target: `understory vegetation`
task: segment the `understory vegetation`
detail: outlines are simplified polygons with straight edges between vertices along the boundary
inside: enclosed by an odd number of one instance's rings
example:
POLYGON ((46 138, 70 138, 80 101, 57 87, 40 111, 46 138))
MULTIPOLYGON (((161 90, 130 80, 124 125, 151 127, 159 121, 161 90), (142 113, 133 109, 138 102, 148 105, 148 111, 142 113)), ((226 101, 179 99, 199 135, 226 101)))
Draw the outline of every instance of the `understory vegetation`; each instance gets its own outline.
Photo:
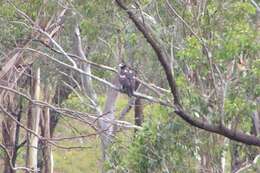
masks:
POLYGON ((110 173, 260 173, 260 0, 104 0, 0 0, 0 156, 0 172, 7 173, 90 173, 95 172, 110 173))

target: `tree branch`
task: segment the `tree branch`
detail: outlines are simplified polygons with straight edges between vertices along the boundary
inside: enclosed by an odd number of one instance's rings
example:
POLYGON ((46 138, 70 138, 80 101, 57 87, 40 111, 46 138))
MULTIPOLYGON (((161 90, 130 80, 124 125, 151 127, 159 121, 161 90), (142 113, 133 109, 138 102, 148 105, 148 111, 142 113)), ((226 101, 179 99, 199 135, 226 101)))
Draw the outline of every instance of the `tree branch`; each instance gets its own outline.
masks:
POLYGON ((177 106, 181 107, 180 101, 179 98, 179 94, 176 87, 176 83, 173 77, 172 73, 171 68, 167 62, 168 56, 167 54, 159 43, 159 41, 154 38, 156 37, 153 36, 151 31, 145 26, 144 26, 143 22, 139 20, 137 16, 129 9, 125 6, 121 0, 116 0, 117 4, 128 13, 129 18, 133 21, 137 28, 142 32, 144 37, 146 38, 147 42, 151 45, 155 52, 158 58, 158 59, 165 70, 165 73, 172 93, 174 98, 174 104, 177 106))
POLYGON ((116 0, 116 2, 120 8, 121 8, 125 11, 126 11, 129 17, 133 22, 146 39, 147 41, 152 47, 156 54, 158 59, 162 66, 165 72, 169 85, 171 89, 171 92, 174 98, 175 112, 178 115, 185 121, 191 125, 204 130, 221 135, 222 135, 232 140, 233 140, 246 144, 251 145, 260 146, 260 139, 255 136, 249 135, 242 132, 224 127, 222 124, 218 125, 213 125, 203 120, 193 117, 187 113, 185 111, 182 107, 182 106, 179 99, 179 95, 177 91, 177 86, 172 74, 170 66, 167 63, 167 53, 162 47, 157 39, 153 36, 151 31, 143 25, 142 21, 140 21, 133 11, 126 6, 122 1, 123 0, 116 0))
POLYGON ((9 162, 9 164, 12 170, 14 171, 18 170, 22 170, 30 172, 33 170, 26 167, 14 167, 13 163, 12 165, 11 157, 9 153, 7 148, 2 144, 0 142, 0 148, 2 148, 8 158, 9 162))

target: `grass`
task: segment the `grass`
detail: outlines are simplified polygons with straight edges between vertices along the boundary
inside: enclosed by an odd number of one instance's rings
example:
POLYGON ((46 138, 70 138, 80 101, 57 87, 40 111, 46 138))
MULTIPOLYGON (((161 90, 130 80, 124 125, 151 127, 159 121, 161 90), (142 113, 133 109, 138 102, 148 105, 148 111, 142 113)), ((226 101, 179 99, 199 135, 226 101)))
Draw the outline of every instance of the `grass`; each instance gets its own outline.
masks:
MULTIPOLYGON (((82 149, 78 149, 66 150, 55 148, 53 149, 54 159, 54 169, 56 173, 93 173, 100 172, 99 168, 100 168, 101 164, 100 160, 101 156, 100 147, 100 141, 97 135, 93 137, 84 139, 80 139, 69 141, 63 141, 58 144, 65 146, 83 146, 88 148, 82 149)), ((95 132, 87 125, 79 122, 75 120, 72 120, 68 118, 63 118, 57 127, 55 133, 55 137, 64 136, 86 135, 95 132), (75 126, 75 129, 71 128, 75 126)), ((117 117, 121 111, 128 103, 128 98, 124 96, 119 96, 116 103, 115 113, 117 117)), ((133 115, 133 111, 130 111, 127 116, 125 120, 132 122, 134 121, 133 115)), ((125 138, 127 134, 119 133, 119 138, 125 138)), ((99 100, 105 100, 105 98, 99 98, 99 100)), ((74 109, 76 104, 73 103, 74 109)))
MULTIPOLYGON (((87 148, 75 149, 67 150, 58 148, 53 146, 54 168, 54 173, 91 173, 100 172, 99 169, 101 164, 100 161, 101 156, 100 147, 100 142, 98 136, 92 136, 84 139, 80 138, 71 140, 64 140, 59 142, 58 145, 69 147, 82 146, 87 148)), ((76 120, 71 119, 67 117, 62 117, 59 122, 58 126, 56 127, 54 136, 57 138, 76 136, 81 135, 85 135, 95 133, 89 126, 83 123, 76 120)), ((128 97, 124 95, 119 95, 116 104, 115 113, 118 118, 120 113, 127 104, 128 102, 128 97)), ((77 99, 71 97, 71 99, 66 106, 68 106, 68 108, 71 103, 73 109, 77 109, 81 111, 86 111, 82 105, 78 105, 81 103, 77 103, 77 99)), ((117 137, 125 141, 128 141, 133 133, 133 130, 125 132, 118 133, 117 137)), ((19 166, 23 166, 25 163, 25 146, 19 152, 18 162, 19 166)), ((125 118, 126 121, 134 123, 134 113, 132 108, 125 118)), ((145 114, 149 114, 151 106, 147 106, 147 107, 144 111, 145 114)), ((104 104, 105 98, 103 97, 98 99, 104 104)), ((24 131, 22 131, 22 136, 25 136, 24 131)), ((4 170, 1 170, 2 166, 0 166, 0 173, 4 170)), ((23 120, 23 124, 26 124, 25 120, 23 120)), ((0 158, 0 164, 2 164, 2 160, 0 158)))

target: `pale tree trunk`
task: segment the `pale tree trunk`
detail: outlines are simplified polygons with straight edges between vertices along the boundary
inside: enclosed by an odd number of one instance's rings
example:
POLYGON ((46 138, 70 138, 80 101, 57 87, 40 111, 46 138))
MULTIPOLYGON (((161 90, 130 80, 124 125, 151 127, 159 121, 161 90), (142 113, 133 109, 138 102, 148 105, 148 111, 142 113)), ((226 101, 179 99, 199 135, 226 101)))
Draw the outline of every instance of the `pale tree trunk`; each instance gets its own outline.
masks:
MULTIPOLYGON (((93 86, 92 79, 91 77, 85 75, 81 75, 81 83, 83 90, 84 94, 89 98, 90 103, 95 109, 96 114, 105 118, 110 119, 114 119, 114 114, 109 113, 102 116, 102 112, 97 102, 97 96, 93 86)), ((105 121, 99 120, 98 119, 98 124, 102 132, 100 136, 101 144, 102 155, 101 168, 101 172, 104 172, 104 165, 103 165, 106 158, 106 156, 105 152, 109 142, 110 137, 109 135, 111 130, 112 132, 113 128, 108 126, 112 126, 105 121)), ((82 44, 82 42, 80 34, 80 30, 78 24, 77 22, 74 29, 75 36, 74 39, 74 53, 83 59, 87 60, 87 56, 85 54, 82 44)), ((114 104, 115 100, 109 100, 114 98, 115 96, 112 96, 108 94, 105 109, 105 111, 111 109, 111 105, 109 105, 110 103, 114 104)), ((91 68, 90 64, 85 64, 81 63, 80 66, 81 69, 90 74, 91 74, 91 68)), ((112 93, 112 95, 116 94, 115 93, 114 90, 112 91, 108 91, 108 93, 112 93)))
POLYGON ((257 110, 255 111, 254 111, 252 116, 253 118, 254 131, 254 135, 256 135, 256 136, 260 135, 260 120, 259 111, 257 110))
MULTIPOLYGON (((102 153, 103 160, 107 160, 107 156, 106 152, 108 147, 112 140, 112 137, 114 133, 114 128, 112 123, 108 123, 107 121, 99 120, 99 125, 102 131, 101 137, 102 153)), ((107 93, 105 105, 102 117, 111 121, 115 120, 115 116, 114 113, 115 109, 115 105, 118 95, 118 91, 115 90, 111 88, 109 88, 107 89, 107 93)), ((117 75, 113 80, 112 82, 115 86, 119 87, 119 83, 117 75)))
MULTIPOLYGON (((36 58, 36 53, 31 56, 23 57, 24 50, 22 48, 26 48, 30 46, 33 40, 29 39, 30 40, 24 39, 27 40, 18 45, 21 49, 14 49, 11 53, 6 56, 6 61, 2 68, 1 67, 0 74, 1 84, 7 85, 8 87, 13 88, 16 86, 19 79, 27 68, 33 63, 36 58), (17 71, 17 68, 22 70, 17 71)), ((4 116, 2 130, 3 134, 3 143, 8 145, 9 152, 12 157, 13 166, 15 166, 16 158, 16 151, 19 139, 19 126, 9 118, 4 116)), ((64 10, 59 14, 57 14, 57 19, 53 16, 48 22, 42 13, 44 7, 48 0, 44 0, 44 3, 39 11, 37 19, 35 21, 36 25, 39 25, 42 29, 47 30, 51 37, 55 37, 61 28, 61 23, 65 20, 63 20, 66 10, 64 10), (53 25, 55 22, 55 28, 53 25), (52 28, 49 27, 52 26, 52 28)), ((38 39, 47 44, 51 43, 48 38, 42 36, 37 32, 31 32, 31 38, 40 38, 38 39)), ((4 168, 5 172, 16 172, 12 171, 9 165, 9 159, 6 158, 5 162, 8 164, 4 164, 4 168)), ((17 109, 15 107, 16 102, 12 101, 7 106, 17 109)), ((7 111, 11 113, 13 116, 18 115, 8 108, 7 107, 7 111)), ((6 92, 2 92, 0 97, 3 101, 3 93, 6 92)), ((22 88, 24 85, 18 85, 22 88)), ((6 103, 4 103, 3 106, 6 106, 6 103)), ((18 122, 19 121, 19 117, 17 117, 18 122)))
MULTIPOLYGON (((92 78, 86 75, 81 75, 81 83, 84 90, 84 92, 89 98, 92 105, 92 106, 96 107, 96 113, 101 113, 101 111, 97 103, 97 98, 96 93, 93 86, 92 79, 92 78)), ((87 60, 87 55, 84 55, 89 53, 88 50, 90 48, 85 48, 87 49, 85 53, 84 49, 82 45, 82 42, 80 34, 80 30, 78 24, 76 24, 74 30, 75 35, 74 40, 74 44, 75 48, 74 49, 75 54, 82 58, 80 59, 87 60)), ((91 74, 91 65, 89 64, 84 63, 80 63, 80 68, 86 72, 86 73, 91 74)))
POLYGON ((227 153, 228 155, 227 149, 229 145, 229 139, 228 138, 224 138, 223 141, 224 151, 222 151, 221 160, 221 169, 222 173, 228 172, 226 171, 227 159, 227 153))
MULTIPOLYGON (((115 120, 115 110, 116 102, 119 92, 111 88, 107 88, 106 100, 102 115, 102 117, 106 118, 107 119, 111 121, 109 122, 101 120, 99 122, 100 129, 102 130, 101 139, 102 154, 103 162, 109 158, 106 157, 108 157, 107 153, 106 153, 109 146, 112 141, 115 130, 115 127, 112 122, 115 120)), ((115 58, 116 58, 116 62, 119 63, 119 60, 122 60, 122 55, 124 50, 123 47, 122 41, 120 37, 120 33, 117 34, 119 34, 117 38, 115 58)), ((121 86, 120 85, 117 74, 116 74, 114 78, 112 80, 113 85, 114 85, 119 88, 121 86)))
MULTIPOLYGON (((103 113, 102 112, 97 102, 97 96, 94 89, 93 85, 92 80, 89 76, 83 75, 85 76, 81 76, 81 82, 84 89, 85 94, 89 97, 90 103, 94 106, 96 110, 96 114, 103 118, 104 118, 111 121, 115 120, 115 117, 114 113, 115 109, 115 104, 117 99, 118 93, 119 92, 111 88, 108 88, 107 93, 106 101, 103 113)), ((101 138, 102 160, 102 172, 104 172, 103 168, 103 164, 107 157, 106 151, 112 139, 113 133, 113 123, 99 119, 98 122, 99 127, 102 132, 100 136, 101 138)), ((83 59, 87 60, 87 56, 86 56, 83 48, 78 25, 76 24, 74 32, 75 32, 75 37, 74 41, 75 49, 75 53, 83 59)), ((91 66, 88 64, 80 64, 81 68, 86 72, 90 74, 91 74, 91 66)), ((117 47, 118 46, 117 50, 118 52, 116 56, 121 58, 122 49, 122 45, 118 43, 117 47)), ((115 86, 119 87, 119 83, 117 75, 113 80, 112 82, 115 86)), ((120 43, 120 40, 117 42, 120 43)))
POLYGON ((210 156, 208 152, 209 151, 205 151, 206 152, 202 152, 200 155, 201 160, 200 163, 200 173, 214 173, 214 172, 211 166, 210 162, 211 158, 210 160, 210 156))
MULTIPOLYGON (((47 144, 49 143, 45 141, 43 143, 43 166, 42 173, 53 173, 53 166, 54 166, 52 150, 51 145, 47 144)), ((43 136, 46 138, 50 139, 50 112, 49 108, 45 107, 43 111, 43 121, 44 127, 43 132, 44 130, 43 136)))
MULTIPOLYGON (((38 142, 39 140, 37 136, 29 132, 27 132, 27 154, 26 163, 27 167, 32 169, 35 172, 37 172, 37 162, 38 146, 38 142)), ((28 128, 32 130, 37 134, 39 134, 39 125, 41 112, 41 108, 39 106, 35 105, 32 104, 31 112, 29 113, 28 114, 28 128)), ((33 95, 33 99, 36 100, 40 100, 41 93, 40 84, 40 68, 38 68, 34 77, 35 79, 33 82, 33 87, 32 85, 33 91, 32 90, 33 95)))
MULTIPOLYGON (((256 135, 260 135, 260 106, 259 106, 257 107, 257 111, 256 109, 253 114, 253 118, 254 122, 255 130, 256 135)), ((259 45, 260 43, 260 3, 257 3, 258 7, 256 13, 256 20, 255 22, 256 26, 257 36, 256 38, 259 45)), ((255 101, 257 106, 258 105, 259 105, 260 104, 260 97, 258 96, 255 101)), ((256 83, 259 83, 260 81, 260 79, 257 79, 256 83)), ((258 56, 255 58, 259 58, 259 53, 258 56)))
MULTIPOLYGON (((53 173, 53 164, 54 166, 52 150, 51 146, 47 141, 43 141, 42 144, 42 149, 43 163, 41 172, 44 173, 53 173)), ((48 107, 44 107, 46 108, 43 108, 43 113, 41 118, 42 132, 42 136, 48 139, 51 139, 50 128, 50 110, 48 107)), ((45 86, 44 95, 45 102, 50 103, 51 103, 52 98, 51 93, 51 89, 47 89, 48 87, 49 86, 45 86)))

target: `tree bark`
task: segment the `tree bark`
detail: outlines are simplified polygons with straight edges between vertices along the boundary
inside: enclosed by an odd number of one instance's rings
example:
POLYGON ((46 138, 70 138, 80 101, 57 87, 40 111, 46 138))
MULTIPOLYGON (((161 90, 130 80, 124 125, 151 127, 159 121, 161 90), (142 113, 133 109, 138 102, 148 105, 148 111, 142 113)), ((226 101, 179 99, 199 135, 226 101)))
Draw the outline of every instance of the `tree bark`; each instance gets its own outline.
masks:
POLYGON ((241 158, 239 152, 239 148, 238 144, 233 144, 235 143, 231 144, 232 145, 231 154, 231 172, 234 173, 240 168, 242 167, 244 162, 246 161, 242 159, 241 158))
MULTIPOLYGON (((42 147, 43 161, 42 173, 53 173, 53 158, 51 145, 49 145, 47 141, 43 141, 42 147)), ((50 112, 49 108, 45 107, 43 111, 43 115, 42 119, 43 123, 43 137, 48 138, 46 139, 51 139, 50 132, 50 112)))
MULTIPOLYGON (((20 129, 20 125, 18 124, 16 124, 15 134, 14 151, 12 158, 12 164, 15 168, 16 163, 18 148, 19 150, 19 141, 20 129)), ((17 113, 16 112, 17 121, 19 122, 21 121, 22 111, 22 101, 19 102, 19 107, 17 113)), ((14 171, 12 172, 14 173, 14 171)))
MULTIPOLYGON (((37 56, 33 56, 35 55, 24 57, 24 49, 28 48, 32 44, 32 39, 38 38, 40 42, 51 45, 49 38, 43 37, 39 32, 32 31, 32 33, 28 34, 24 41, 18 44, 19 49, 15 48, 12 52, 5 57, 6 61, 0 70, 0 76, 1 84, 7 85, 11 88, 14 88, 17 84, 18 81, 27 68, 33 63, 37 56)), ((40 26, 44 30, 48 31, 51 37, 55 37, 55 35, 61 30, 61 25, 64 21, 64 16, 67 9, 63 10, 58 14, 54 16, 47 22, 45 15, 41 15, 48 0, 44 0, 44 2, 42 6, 39 10, 38 16, 35 21, 35 25, 40 26)), ((5 141, 2 143, 8 143, 8 148, 12 145, 16 148, 9 151, 9 152, 12 157, 12 162, 14 166, 16 159, 16 151, 18 146, 17 146, 19 139, 19 126, 9 118, 3 121, 4 126, 3 133, 3 139, 9 140, 9 142, 5 141), (13 137, 14 132, 16 135, 16 137, 13 137)), ((9 158, 6 162, 4 170, 8 172, 12 171, 9 165, 9 158)), ((10 102, 10 106, 14 107, 16 102, 10 102)), ((11 110, 7 109, 10 113, 14 113, 11 110)), ((19 85, 21 88, 23 86, 19 85)), ((2 98, 3 95, 0 96, 2 98)))
POLYGON ((144 119, 143 112, 143 107, 141 98, 137 97, 139 98, 136 98, 135 103, 135 125, 139 126, 143 126, 142 125, 144 119))
POLYGON ((212 170, 212 165, 210 164, 211 158, 210 160, 210 156, 207 151, 205 152, 204 152, 200 155, 201 159, 200 164, 200 173, 214 173, 213 168, 212 170))
MULTIPOLYGON (((224 126, 223 124, 215 125, 198 118, 192 116, 184 109, 182 107, 178 90, 177 85, 172 73, 171 68, 167 62, 168 57, 167 53, 160 43, 158 39, 156 39, 154 35, 149 28, 145 27, 142 21, 140 21, 136 14, 123 3, 122 0, 115 0, 119 7, 126 11, 129 17, 136 26, 139 31, 141 32, 155 52, 160 63, 164 70, 173 98, 173 104, 175 108, 174 112, 185 121, 191 125, 209 132, 219 134, 239 142, 250 145, 260 146, 260 139, 255 136, 251 135, 238 131, 234 129, 230 129, 224 126)), ((206 49, 208 47, 203 47, 206 49)))
MULTIPOLYGON (((99 125, 101 130, 102 130, 101 138, 101 142, 103 153, 102 155, 104 162, 107 158, 106 152, 108 147, 111 142, 114 130, 112 129, 114 128, 112 123, 109 123, 105 121, 101 120, 99 120, 99 125)), ((118 91, 115 90, 111 88, 107 88, 107 93, 105 105, 102 116, 107 119, 111 120, 115 120, 115 116, 114 113, 115 109, 115 105, 118 95, 118 91)), ((112 82, 115 86, 119 87, 119 83, 117 75, 113 80, 112 82)))
MULTIPOLYGON (((101 136, 101 140, 102 154, 103 162, 107 160, 108 159, 107 150, 109 146, 112 141, 113 136, 116 130, 115 131, 116 128, 112 122, 116 119, 115 118, 115 108, 116 102, 119 92, 109 87, 108 89, 107 87, 106 99, 104 108, 102 113, 102 117, 103 117, 111 121, 111 122, 107 122, 103 120, 99 120, 99 125, 102 132, 101 136)), ((120 35, 118 35, 116 44, 115 57, 117 64, 119 63, 119 60, 123 60, 122 56, 124 49, 122 45, 123 45, 121 41, 120 35)), ((120 88, 119 78, 117 73, 113 78, 111 83, 117 87, 118 88, 120 88)))
MULTIPOLYGON (((15 137, 16 125, 14 121, 8 117, 4 116, 4 119, 2 123, 2 130, 3 144, 6 146, 7 150, 11 157, 13 156, 15 148, 15 137)), ((5 155, 4 160, 4 173, 13 173, 15 172, 11 169, 10 162, 10 161, 7 155, 6 157, 5 155)))
MULTIPOLYGON (((39 141, 38 137, 33 134, 32 134, 29 132, 27 132, 27 154, 26 163, 27 167, 31 169, 35 172, 37 172, 38 166, 37 168, 37 163, 38 145, 38 141, 39 141)), ((37 134, 39 134, 39 125, 40 119, 41 109, 39 106, 31 104, 31 112, 28 113, 28 120, 27 118, 28 124, 28 128, 32 130, 37 134)), ((40 100, 41 91, 40 86, 40 68, 38 68, 35 77, 35 81, 33 81, 32 91, 34 100, 40 100)))
MULTIPOLYGON (((19 128, 17 124, 9 117, 3 115, 2 128, 2 140, 4 145, 7 149, 7 151, 11 157, 11 159, 6 155, 5 154, 4 161, 4 173, 15 173, 15 171, 11 169, 10 163, 10 159, 13 165, 14 166, 15 166, 16 150, 16 146, 19 134, 19 128)), ((1 95, 0 104, 4 105, 9 113, 13 116, 19 120, 19 117, 21 114, 20 110, 16 107, 18 107, 15 100, 18 98, 12 93, 4 91, 2 91, 1 95)))

